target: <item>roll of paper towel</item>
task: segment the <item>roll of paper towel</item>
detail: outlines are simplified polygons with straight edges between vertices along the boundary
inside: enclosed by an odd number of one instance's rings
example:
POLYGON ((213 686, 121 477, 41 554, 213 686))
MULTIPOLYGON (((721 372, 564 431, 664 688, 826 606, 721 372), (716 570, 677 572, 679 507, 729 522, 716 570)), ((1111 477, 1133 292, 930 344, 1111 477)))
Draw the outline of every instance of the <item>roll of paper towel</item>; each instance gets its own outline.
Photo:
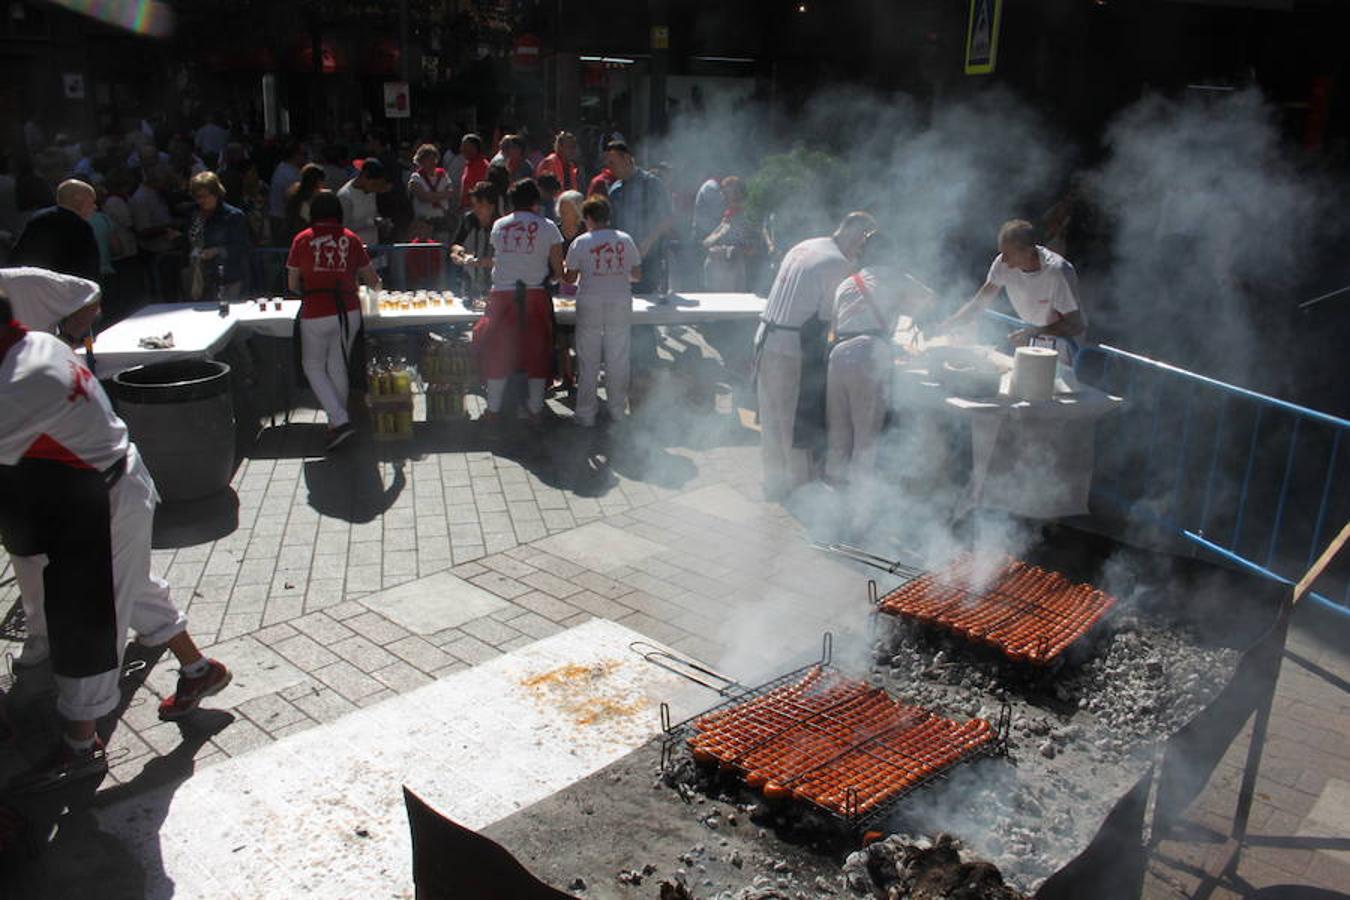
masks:
POLYGON ((1033 402, 1050 400, 1053 396, 1056 372, 1059 356, 1056 350, 1043 347, 1019 347, 1015 353, 1010 392, 1013 397, 1033 402))

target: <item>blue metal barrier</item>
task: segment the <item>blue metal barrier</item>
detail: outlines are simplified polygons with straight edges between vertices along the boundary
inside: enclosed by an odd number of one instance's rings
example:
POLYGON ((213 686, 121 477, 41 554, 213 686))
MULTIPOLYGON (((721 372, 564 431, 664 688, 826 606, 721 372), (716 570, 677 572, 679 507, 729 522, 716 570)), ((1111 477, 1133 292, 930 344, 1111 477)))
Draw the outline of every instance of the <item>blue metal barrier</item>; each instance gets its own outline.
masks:
MULTIPOLYGON (((1293 404, 1110 346, 1084 346, 1074 362, 1078 379, 1127 400, 1124 410, 1101 423, 1092 494, 1095 509, 1107 504, 1131 520, 1150 522, 1223 559, 1277 581, 1292 584, 1312 565, 1327 538, 1350 516, 1350 487, 1342 455, 1350 421, 1293 404)), ((1350 566, 1343 562, 1323 575, 1307 598, 1350 615, 1350 566)), ((990 311, 987 321, 1002 327, 1023 327, 1018 319, 990 311)))

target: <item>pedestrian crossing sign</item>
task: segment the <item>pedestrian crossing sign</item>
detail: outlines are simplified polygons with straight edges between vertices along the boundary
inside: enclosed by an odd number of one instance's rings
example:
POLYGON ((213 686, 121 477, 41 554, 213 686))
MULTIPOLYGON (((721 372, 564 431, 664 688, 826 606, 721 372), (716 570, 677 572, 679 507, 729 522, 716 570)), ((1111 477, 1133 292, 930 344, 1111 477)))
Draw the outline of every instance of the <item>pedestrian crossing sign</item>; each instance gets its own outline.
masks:
POLYGON ((999 32, 1001 25, 1002 0, 971 0, 968 34, 965 50, 965 60, 964 71, 968 75, 993 73, 995 67, 999 32))

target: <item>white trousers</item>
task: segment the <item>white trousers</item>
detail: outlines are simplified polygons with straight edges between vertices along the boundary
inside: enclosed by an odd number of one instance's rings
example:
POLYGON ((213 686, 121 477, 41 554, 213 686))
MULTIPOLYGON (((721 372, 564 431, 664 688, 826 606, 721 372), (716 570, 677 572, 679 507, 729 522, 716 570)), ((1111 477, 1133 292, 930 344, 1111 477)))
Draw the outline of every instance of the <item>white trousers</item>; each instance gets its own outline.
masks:
MULTIPOLYGON (((158 647, 187 629, 187 619, 173 604, 168 583, 150 572, 153 516, 158 497, 150 475, 133 443, 128 452, 126 473, 113 488, 109 497, 113 579, 117 629, 117 667, 101 674, 77 678, 55 675, 58 712, 69 721, 95 720, 115 710, 120 698, 119 684, 128 628, 135 631, 141 643, 158 647)), ((30 637, 44 648, 48 641, 42 575, 47 560, 45 556, 12 557, 30 637)))
POLYGON ((347 424, 350 418, 347 407, 349 383, 347 362, 352 343, 360 327, 361 321, 359 310, 352 310, 345 313, 348 325, 347 340, 343 340, 340 320, 337 315, 301 320, 302 369, 325 412, 330 426, 334 428, 347 424))
POLYGON ((826 475, 834 481, 865 482, 874 473, 878 438, 883 426, 888 405, 893 365, 889 344, 879 338, 862 335, 842 342, 832 350, 828 364, 827 407, 828 448, 826 462, 826 475))
POLYGON ((576 419, 583 424, 593 424, 599 409, 598 384, 602 363, 606 374, 607 405, 612 419, 621 419, 626 413, 630 373, 631 319, 632 302, 630 298, 600 300, 582 298, 578 303, 575 343, 578 360, 576 419))
MULTIPOLYGON (((503 378, 486 379, 486 407, 488 411, 495 414, 500 412, 504 401, 507 384, 509 379, 503 378)), ((533 379, 527 379, 526 411, 531 414, 536 414, 541 412, 543 408, 545 391, 547 384, 545 379, 533 379)))
POLYGON ((772 491, 792 489, 806 482, 809 472, 809 462, 806 451, 793 448, 793 433, 800 388, 801 368, 801 355, 772 352, 767 347, 761 354, 757 379, 757 391, 761 432, 761 450, 765 488, 772 491))

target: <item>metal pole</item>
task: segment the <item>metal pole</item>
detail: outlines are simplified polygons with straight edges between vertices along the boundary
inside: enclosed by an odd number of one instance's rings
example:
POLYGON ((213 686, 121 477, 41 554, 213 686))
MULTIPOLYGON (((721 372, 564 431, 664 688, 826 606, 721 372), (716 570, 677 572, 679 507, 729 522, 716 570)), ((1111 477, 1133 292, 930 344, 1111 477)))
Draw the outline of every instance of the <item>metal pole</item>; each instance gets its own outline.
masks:
POLYGON ((1256 784, 1269 727, 1269 722, 1278 680, 1279 662, 1282 658, 1294 609, 1302 598, 1350 540, 1350 523, 1347 523, 1314 564, 1293 588, 1286 603, 1282 607, 1276 626, 1279 630, 1279 651, 1275 658, 1275 672, 1270 681, 1269 690, 1261 699, 1256 714, 1231 835, 1240 847, 1245 842, 1256 784))
MULTIPOLYGON (((398 14, 399 18, 399 44, 400 48, 399 59, 400 80, 408 84, 409 96, 409 102, 411 103, 411 94, 409 52, 409 0, 399 0, 398 14)), ((396 126, 398 141, 398 145, 402 145, 405 119, 399 118, 396 126)))
POLYGON ((667 79, 669 69, 668 28, 668 0, 650 0, 649 5, 651 21, 651 55, 649 105, 649 130, 652 135, 663 135, 667 128, 667 111, 666 107, 667 79), (657 41, 657 29, 662 29, 663 40, 657 41))

